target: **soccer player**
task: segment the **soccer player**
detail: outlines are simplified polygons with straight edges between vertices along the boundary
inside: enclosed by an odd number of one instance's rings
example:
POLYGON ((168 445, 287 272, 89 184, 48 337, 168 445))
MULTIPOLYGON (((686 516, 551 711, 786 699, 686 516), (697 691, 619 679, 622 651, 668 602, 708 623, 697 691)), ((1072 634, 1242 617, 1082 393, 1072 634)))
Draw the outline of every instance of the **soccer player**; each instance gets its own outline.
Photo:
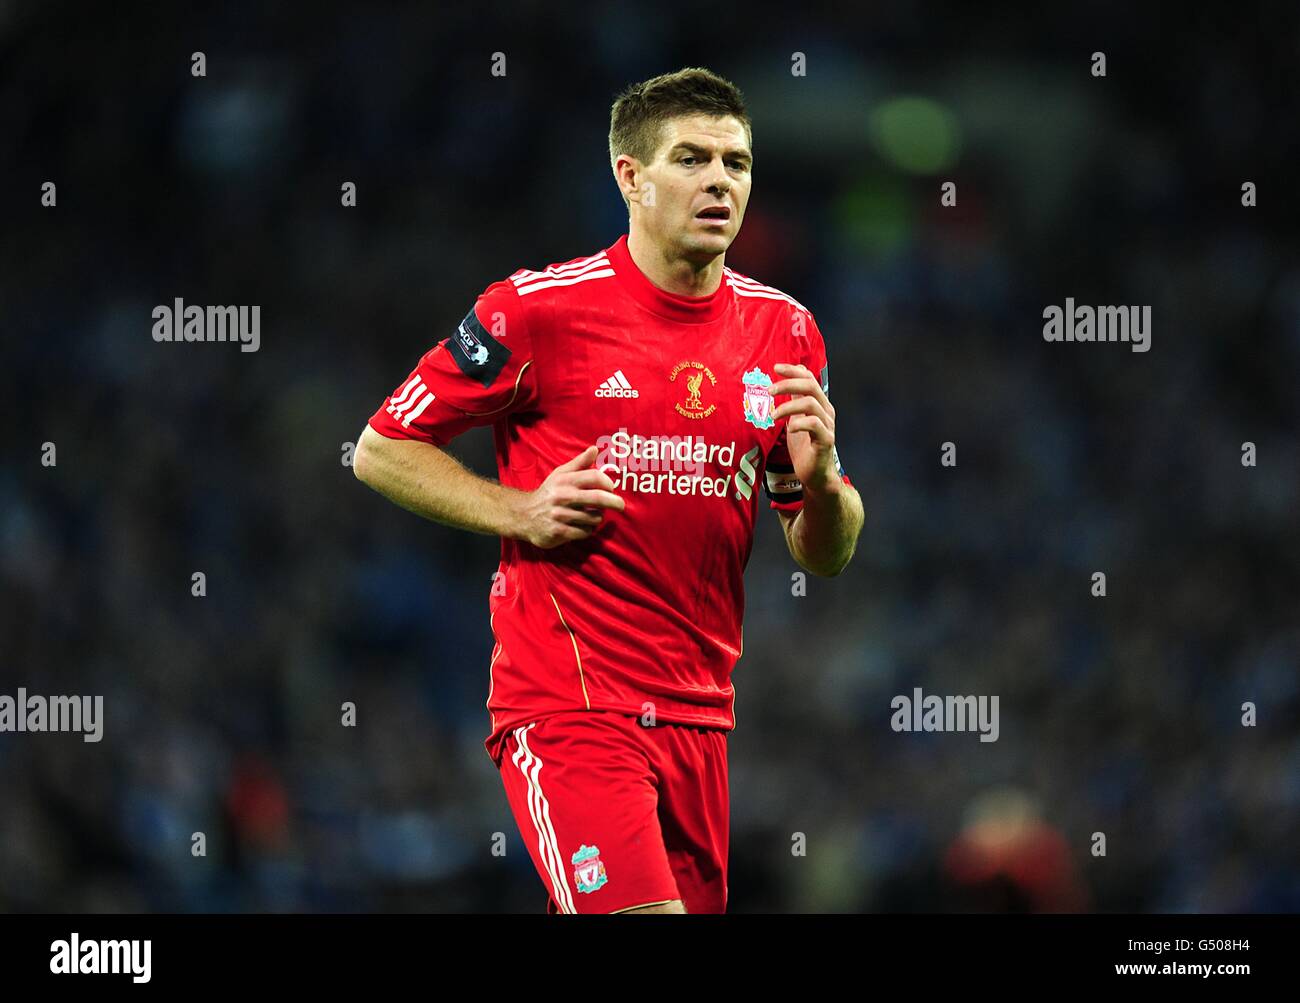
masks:
POLYGON ((726 906, 729 817, 726 735, 734 727, 732 669, 742 652, 743 577, 763 489, 781 521, 791 555, 808 572, 834 577, 851 559, 863 521, 862 501, 839 465, 824 341, 811 312, 789 295, 724 266, 725 253, 741 228, 751 188, 751 124, 738 88, 706 69, 689 68, 630 86, 612 106, 609 146, 613 173, 629 210, 629 232, 604 250, 538 270, 522 269, 487 287, 453 333, 430 349, 369 420, 353 458, 355 476, 402 507, 433 521, 501 538, 501 562, 490 593, 489 736, 485 742, 548 897, 549 913, 722 912, 726 906), (478 477, 443 450, 461 431, 492 424, 501 483, 478 477))

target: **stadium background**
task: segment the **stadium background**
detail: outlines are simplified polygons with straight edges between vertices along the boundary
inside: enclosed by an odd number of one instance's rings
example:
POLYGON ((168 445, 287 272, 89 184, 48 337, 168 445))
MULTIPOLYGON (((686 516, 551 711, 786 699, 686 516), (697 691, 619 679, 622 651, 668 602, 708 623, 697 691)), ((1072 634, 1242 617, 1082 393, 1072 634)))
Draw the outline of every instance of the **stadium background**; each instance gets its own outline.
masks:
MULTIPOLYGON (((796 597, 776 516, 764 515, 751 564, 732 759, 732 911, 1297 910, 1297 818, 1300 789, 1300 453, 1296 445, 1300 283, 1291 200, 1300 117, 1296 99, 1297 9, 1278 4, 1216 20, 1181 10, 1176 24, 1115 2, 1013 16, 905 4, 889 10, 638 5, 345 9, 328 4, 155 8, 0 3, 0 270, 5 428, 0 503, 1 692, 104 694, 107 722, 99 745, 65 735, 0 735, 0 910, 540 911, 545 900, 486 754, 487 596, 498 543, 419 521, 358 484, 340 458, 374 408, 492 280, 612 244, 627 222, 604 152, 610 100, 625 83, 688 65, 708 65, 743 88, 754 119, 755 185, 744 229, 727 262, 811 306, 826 336, 843 463, 864 496, 868 521, 849 571, 796 597), (173 300, 261 305, 262 349, 153 343, 150 309, 173 300), (1000 696, 1000 738, 892 732, 889 700, 912 691, 1000 696), (1078 302, 1152 306, 1153 347, 1043 343, 1042 308, 1078 302), (938 207, 940 181, 958 183, 958 208, 938 207), (58 183, 58 208, 38 206, 43 181, 58 183), (357 702, 358 728, 339 727, 343 700, 357 702), (1239 204, 1244 180, 1260 186, 1257 209, 1239 204), (207 833, 208 857, 190 856, 191 832, 207 833), (958 467, 939 466, 945 440, 958 443, 958 467), (1259 726, 1241 727, 1242 702, 1257 702, 1259 726), (358 208, 339 207, 346 180, 358 184, 358 208), (1109 58, 1104 80, 1089 73, 1094 49, 1109 58), (189 74, 194 50, 207 54, 207 78, 189 74), (40 466, 44 441, 57 443, 58 467, 40 466), (207 573, 207 597, 190 596, 193 571, 207 573), (790 75, 792 52, 807 53, 807 77, 790 75), (1108 597, 1089 594, 1096 570, 1108 574, 1108 597), (1245 440, 1258 444, 1258 467, 1239 462, 1245 440), (493 51, 507 53, 507 76, 489 74, 493 51), (1107 834, 1107 857, 1089 854, 1093 832, 1107 834), (492 832, 507 833, 507 856, 491 856, 492 832)), ((453 447, 479 473, 495 472, 486 428, 453 447)))

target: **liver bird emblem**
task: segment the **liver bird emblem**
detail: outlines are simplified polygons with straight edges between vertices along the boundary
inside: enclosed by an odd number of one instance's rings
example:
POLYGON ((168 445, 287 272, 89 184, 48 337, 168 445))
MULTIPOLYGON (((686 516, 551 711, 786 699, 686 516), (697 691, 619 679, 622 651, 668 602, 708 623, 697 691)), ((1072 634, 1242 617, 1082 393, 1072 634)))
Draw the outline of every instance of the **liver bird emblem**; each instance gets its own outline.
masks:
POLYGON ((703 377, 703 372, 697 372, 688 376, 686 381, 688 392, 688 401, 686 406, 690 408, 698 408, 700 405, 700 399, 699 390, 703 377))

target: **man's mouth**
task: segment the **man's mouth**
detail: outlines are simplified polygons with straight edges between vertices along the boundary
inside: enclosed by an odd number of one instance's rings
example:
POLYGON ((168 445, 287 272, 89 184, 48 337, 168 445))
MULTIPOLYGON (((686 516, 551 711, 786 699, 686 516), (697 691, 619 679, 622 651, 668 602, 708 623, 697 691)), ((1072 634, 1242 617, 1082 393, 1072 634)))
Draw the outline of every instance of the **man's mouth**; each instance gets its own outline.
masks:
POLYGON ((718 226, 724 225, 730 220, 730 209, 726 206, 711 206, 702 210, 697 213, 695 218, 711 225, 718 226))

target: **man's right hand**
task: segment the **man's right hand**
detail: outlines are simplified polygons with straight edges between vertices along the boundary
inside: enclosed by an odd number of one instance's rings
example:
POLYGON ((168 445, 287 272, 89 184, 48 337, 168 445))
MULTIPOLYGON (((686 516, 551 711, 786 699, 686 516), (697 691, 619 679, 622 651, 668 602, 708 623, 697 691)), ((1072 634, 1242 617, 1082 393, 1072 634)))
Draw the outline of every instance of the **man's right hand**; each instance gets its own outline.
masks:
POLYGON ((543 549, 549 549, 564 543, 588 538, 602 525, 605 509, 625 510, 625 499, 614 493, 615 483, 608 475, 590 466, 597 454, 597 447, 593 445, 552 471, 537 489, 523 494, 516 513, 518 526, 515 536, 543 549))

